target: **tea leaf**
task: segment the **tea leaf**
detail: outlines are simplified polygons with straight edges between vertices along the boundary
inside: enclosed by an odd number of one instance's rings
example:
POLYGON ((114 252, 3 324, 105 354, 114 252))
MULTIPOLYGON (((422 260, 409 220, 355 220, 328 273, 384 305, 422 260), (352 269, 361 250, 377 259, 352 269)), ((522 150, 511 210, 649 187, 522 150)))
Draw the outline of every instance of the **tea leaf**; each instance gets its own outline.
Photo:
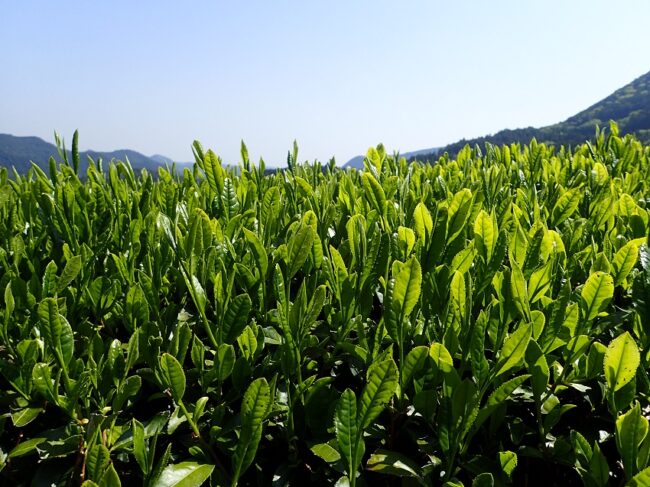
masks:
POLYGON ((348 470, 350 475, 354 475, 359 464, 358 449, 357 443, 361 428, 357 421, 357 400, 352 390, 346 389, 341 396, 337 403, 334 421, 336 436, 340 451, 342 455, 347 461, 348 470))
POLYGON ((154 487, 197 487, 203 485, 205 481, 209 478, 214 469, 214 465, 197 463, 196 462, 187 461, 167 466, 158 478, 153 484, 154 487))
POLYGON ((181 365, 175 357, 168 353, 164 353, 160 359, 160 363, 161 373, 164 385, 170 389, 173 398, 175 402, 181 401, 185 393, 186 383, 185 375, 181 365))
POLYGON ((598 271, 590 275, 582 290, 581 294, 585 320, 590 321, 597 317, 608 305, 613 296, 614 288, 614 282, 611 275, 598 271))
POLYGON ((640 362, 640 354, 636 344, 628 332, 624 332, 615 339, 608 345, 604 360, 604 371, 608 386, 611 390, 615 391, 619 390, 633 379, 640 362))

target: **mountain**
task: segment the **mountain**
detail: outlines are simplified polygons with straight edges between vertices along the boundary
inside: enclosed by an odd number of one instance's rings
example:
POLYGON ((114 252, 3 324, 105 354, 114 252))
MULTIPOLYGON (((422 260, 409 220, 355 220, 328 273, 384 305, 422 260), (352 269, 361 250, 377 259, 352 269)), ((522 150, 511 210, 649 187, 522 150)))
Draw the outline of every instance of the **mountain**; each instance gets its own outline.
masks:
MULTIPOLYGON (((56 146, 37 137, 30 136, 26 137, 20 137, 7 134, 0 134, 0 166, 15 167, 18 172, 25 173, 31 166, 30 161, 34 162, 42 168, 47 168, 49 159, 52 155, 59 161, 59 156, 56 146)), ((109 152, 105 152, 89 150, 80 153, 81 170, 84 171, 87 166, 87 157, 89 156, 96 160, 101 157, 105 162, 113 159, 126 160, 127 157, 135 170, 144 169, 151 171, 156 171, 158 167, 173 163, 171 159, 161 155, 147 156, 135 151, 127 149, 122 149, 109 152)), ((71 159, 70 151, 67 151, 69 160, 71 159)))
POLYGON ((153 155, 148 157, 159 165, 163 166, 168 165, 170 166, 175 163, 177 167, 187 167, 192 166, 195 162, 179 162, 172 159, 166 156, 158 154, 153 155))
POLYGON ((363 163, 364 161, 364 156, 360 155, 359 155, 352 158, 347 162, 345 163, 343 167, 346 168, 350 168, 363 169, 364 165, 363 163))
POLYGON ((511 130, 503 130, 495 134, 468 140, 464 139, 435 151, 431 151, 418 155, 417 160, 436 160, 439 154, 446 152, 453 157, 466 145, 484 147, 485 143, 500 145, 514 143, 527 143, 534 137, 539 142, 574 146, 593 138, 597 126, 607 127, 610 120, 616 121, 621 135, 632 133, 645 143, 650 143, 650 72, 631 82, 592 106, 562 122, 539 128, 530 127, 511 130))
MULTIPOLYGON (((410 160, 424 154, 428 155, 434 153, 440 149, 436 148, 428 148, 430 149, 425 149, 403 153, 399 155, 405 158, 410 160)), ((350 168, 363 169, 364 165, 364 156, 360 155, 352 158, 344 164, 343 168, 350 168)))

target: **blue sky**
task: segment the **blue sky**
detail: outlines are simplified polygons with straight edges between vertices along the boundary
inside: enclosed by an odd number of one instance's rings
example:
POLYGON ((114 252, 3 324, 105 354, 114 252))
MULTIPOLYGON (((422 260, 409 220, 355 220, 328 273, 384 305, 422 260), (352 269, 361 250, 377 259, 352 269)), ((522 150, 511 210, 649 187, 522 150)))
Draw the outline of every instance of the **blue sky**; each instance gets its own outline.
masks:
POLYGON ((241 138, 254 158, 264 157, 267 165, 282 165, 293 140, 298 139, 301 159, 326 161, 334 155, 340 164, 382 141, 389 150, 409 151, 436 146, 505 129, 559 122, 650 70, 650 4, 647 0, 611 1, 592 0, 508 1, 253 1, 229 2, 113 1, 109 2, 4 0, 0 12, 0 133, 36 135, 52 142, 54 129, 69 140, 75 128, 79 128, 81 148, 100 150, 131 148, 147 154, 160 153, 182 161, 191 159, 191 141, 197 139, 231 163, 237 163, 241 138))

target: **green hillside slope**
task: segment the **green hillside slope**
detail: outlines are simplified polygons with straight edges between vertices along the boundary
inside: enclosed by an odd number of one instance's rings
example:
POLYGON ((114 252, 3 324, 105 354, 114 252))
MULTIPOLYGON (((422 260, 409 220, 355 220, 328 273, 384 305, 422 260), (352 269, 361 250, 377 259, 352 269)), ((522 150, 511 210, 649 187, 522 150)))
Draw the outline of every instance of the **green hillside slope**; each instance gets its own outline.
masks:
POLYGON ((438 154, 446 152, 454 156, 466 145, 483 147, 486 142, 499 145, 514 143, 528 143, 532 138, 536 138, 539 142, 574 146, 593 138, 597 126, 606 127, 611 119, 616 121, 621 134, 633 133, 642 141, 646 143, 650 142, 650 71, 592 106, 560 123, 538 128, 533 127, 503 130, 492 135, 471 139, 463 139, 455 143, 449 144, 438 151, 418 156, 412 159, 425 160, 435 160, 438 154))

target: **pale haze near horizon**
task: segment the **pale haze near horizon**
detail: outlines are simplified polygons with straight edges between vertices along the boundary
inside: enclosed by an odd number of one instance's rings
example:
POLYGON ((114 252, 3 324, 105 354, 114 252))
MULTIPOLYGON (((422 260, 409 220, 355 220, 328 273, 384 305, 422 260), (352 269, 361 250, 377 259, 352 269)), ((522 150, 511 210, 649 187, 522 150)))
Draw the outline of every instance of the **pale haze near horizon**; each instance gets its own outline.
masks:
POLYGON ((81 149, 110 150, 129 148, 150 155, 158 153, 182 162, 191 160, 191 143, 196 138, 232 165, 239 161, 240 140, 244 139, 255 162, 261 155, 269 166, 283 166, 294 138, 300 146, 300 160, 327 160, 334 155, 339 165, 381 141, 389 151, 408 151, 435 147, 508 128, 546 125, 561 121, 596 102, 649 70, 650 2, 643 0, 614 2, 579 0, 570 1, 416 2, 361 1, 303 2, 158 2, 4 1, 0 10, 0 133, 37 136, 52 142, 55 129, 69 142, 74 130, 79 128, 81 149))

